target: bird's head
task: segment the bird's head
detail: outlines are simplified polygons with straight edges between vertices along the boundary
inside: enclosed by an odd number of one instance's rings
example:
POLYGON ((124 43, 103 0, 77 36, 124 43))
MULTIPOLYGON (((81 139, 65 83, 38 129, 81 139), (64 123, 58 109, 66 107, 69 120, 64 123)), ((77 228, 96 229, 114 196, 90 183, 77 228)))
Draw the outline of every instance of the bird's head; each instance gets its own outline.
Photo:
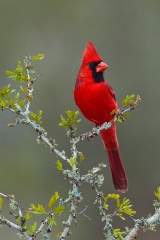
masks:
POLYGON ((78 81, 78 85, 84 83, 90 83, 94 81, 95 82, 101 82, 105 81, 104 78, 103 73, 108 67, 109 66, 105 63, 104 63, 102 59, 99 55, 93 44, 90 42, 88 42, 83 54, 82 58, 82 62, 78 75, 77 79, 78 81), (79 82, 82 81, 81 83, 79 82))

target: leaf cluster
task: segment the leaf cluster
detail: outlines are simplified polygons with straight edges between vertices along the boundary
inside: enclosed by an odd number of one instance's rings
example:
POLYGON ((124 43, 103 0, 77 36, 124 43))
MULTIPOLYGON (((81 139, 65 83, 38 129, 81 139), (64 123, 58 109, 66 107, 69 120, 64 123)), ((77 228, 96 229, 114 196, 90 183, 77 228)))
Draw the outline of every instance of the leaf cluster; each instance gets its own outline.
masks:
MULTIPOLYGON (((31 69, 32 68, 31 65, 31 60, 34 61, 38 61, 43 59, 44 58, 44 54, 39 54, 36 56, 29 57, 29 60, 26 56, 25 62, 24 60, 25 64, 25 66, 22 65, 21 61, 18 61, 16 69, 12 71, 6 71, 6 75, 14 81, 29 82, 33 80, 33 76, 28 75, 28 70, 31 69)), ((36 72, 32 70, 30 70, 30 71, 30 73, 33 74, 36 72)))
POLYGON ((31 213, 36 214, 47 214, 47 213, 44 207, 40 204, 37 205, 37 208, 35 204, 30 204, 30 207, 28 211, 31 213))
POLYGON ((6 71, 6 73, 8 76, 8 78, 10 78, 14 81, 19 81, 23 82, 25 81, 27 82, 33 80, 33 77, 30 77, 28 80, 28 77, 27 68, 23 67, 21 61, 18 61, 16 69, 12 71, 6 71))
POLYGON ((10 85, 6 85, 8 86, 4 86, 0 91, 0 102, 1 110, 3 110, 8 107, 11 108, 16 111, 23 107, 25 103, 25 99, 19 100, 20 93, 16 93, 12 96, 11 94, 16 91, 14 89, 13 91, 10 87, 10 85))
POLYGON ((60 121, 59 126, 66 127, 73 127, 71 126, 78 124, 81 120, 76 118, 79 116, 79 112, 74 110, 69 110, 65 112, 67 116, 67 118, 64 118, 62 115, 61 118, 61 123, 60 121))
POLYGON ((32 236, 36 233, 37 226, 37 222, 34 222, 33 225, 29 226, 26 227, 27 233, 32 236))
POLYGON ((122 106, 122 110, 118 110, 118 109, 114 110, 109 114, 113 115, 116 115, 117 119, 117 121, 122 123, 123 122, 125 121, 125 117, 130 116, 130 112, 128 112, 128 110, 132 110, 136 107, 138 102, 142 100, 141 99, 139 95, 137 95, 136 99, 134 94, 131 95, 127 95, 125 99, 123 99, 122 104, 123 108, 122 106), (127 109, 124 108, 128 105, 129 105, 129 108, 127 109))
POLYGON ((11 92, 12 94, 15 90, 10 89, 10 85, 6 85, 8 86, 4 86, 1 90, 0 88, 0 102, 1 110, 3 110, 7 107, 8 107, 9 104, 12 99, 11 96, 11 92))
POLYGON ((31 60, 32 59, 34 61, 39 61, 43 59, 44 58, 44 54, 39 54, 36 56, 32 56, 31 60))
MULTIPOLYGON (((59 196, 58 192, 55 192, 50 199, 48 205, 49 208, 52 209, 51 213, 55 214, 59 214, 63 212, 64 212, 64 206, 58 205, 57 207, 56 205, 59 198, 59 196)), ((48 213, 43 205, 39 204, 37 206, 34 204, 30 204, 30 207, 28 211, 29 213, 38 214, 48 214, 48 213)))
POLYGON ((128 105, 132 105, 133 101, 134 101, 135 95, 133 94, 131 95, 127 95, 125 99, 123 99, 122 103, 123 107, 127 106, 128 105))
POLYGON ((122 220, 126 220, 125 219, 123 215, 124 213, 130 216, 134 215, 135 214, 137 213, 133 210, 132 211, 132 206, 130 200, 125 197, 124 197, 121 202, 120 199, 120 195, 118 194, 108 194, 105 198, 103 195, 103 202, 104 200, 103 206, 106 210, 107 209, 109 208, 108 201, 110 199, 114 199, 116 202, 116 210, 114 214, 115 215, 119 216, 122 220))
MULTIPOLYGON (((45 208, 42 204, 37 204, 37 206, 34 204, 30 204, 30 208, 27 211, 27 213, 24 218, 26 222, 27 221, 31 218, 31 214, 39 215, 42 214, 49 216, 45 219, 47 220, 46 222, 48 226, 48 227, 52 227, 56 225, 56 221, 55 220, 54 215, 61 214, 63 211, 64 213, 64 206, 59 204, 57 206, 58 199, 59 201, 59 196, 58 192, 55 192, 50 199, 48 205, 49 209, 50 209, 48 213, 45 208)), ((34 222, 33 225, 27 225, 26 228, 28 234, 33 235, 36 233, 37 226, 37 222, 34 222)))
MULTIPOLYGON (((18 61, 16 69, 12 71, 6 71, 6 75, 14 81, 21 81, 21 83, 26 83, 27 81, 27 88, 23 88, 23 86, 20 86, 21 91, 26 95, 27 93, 27 100, 30 101, 31 101, 33 97, 31 93, 29 92, 32 92, 33 76, 31 75, 35 73, 35 71, 31 70, 31 60, 36 60, 34 61, 40 60, 44 58, 44 54, 38 54, 37 56, 33 56, 28 58, 26 57, 24 61, 25 65, 24 67, 20 60, 18 61)), ((1 110, 4 110, 6 108, 10 108, 15 111, 17 112, 18 111, 24 106, 25 102, 26 99, 20 99, 20 93, 18 93, 18 92, 13 95, 11 94, 16 91, 12 89, 11 90, 10 85, 6 85, 8 86, 4 86, 0 91, 0 104, 1 110)), ((41 113, 40 111, 37 115, 31 113, 31 115, 33 115, 34 120, 38 122, 38 123, 42 123, 40 117, 41 119, 41 113)))
POLYGON ((56 204, 58 199, 60 198, 58 192, 54 192, 56 193, 50 198, 50 200, 48 204, 49 208, 53 209, 53 213, 55 214, 59 214, 63 212, 64 212, 64 206, 59 205, 57 206, 54 205, 56 204))

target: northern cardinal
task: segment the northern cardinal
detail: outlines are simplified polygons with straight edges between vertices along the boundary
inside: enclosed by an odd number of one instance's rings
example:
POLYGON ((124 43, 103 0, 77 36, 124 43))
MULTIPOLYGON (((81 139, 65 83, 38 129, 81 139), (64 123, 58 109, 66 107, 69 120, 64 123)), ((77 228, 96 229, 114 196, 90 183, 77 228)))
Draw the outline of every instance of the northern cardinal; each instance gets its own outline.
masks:
MULTIPOLYGON (((118 110, 118 108, 114 92, 110 85, 105 81, 103 73, 108 67, 107 64, 105 64, 92 43, 88 42, 83 54, 81 66, 77 76, 74 93, 74 98, 77 105, 85 117, 92 122, 96 124, 96 126, 101 126, 105 122, 110 122, 115 116, 110 114, 114 110, 118 110)), ((116 125, 115 123, 108 129, 101 130, 100 134, 105 148, 107 152, 114 186, 115 189, 121 191, 123 194, 128 188, 128 183, 126 175, 121 159, 116 133, 116 125)))

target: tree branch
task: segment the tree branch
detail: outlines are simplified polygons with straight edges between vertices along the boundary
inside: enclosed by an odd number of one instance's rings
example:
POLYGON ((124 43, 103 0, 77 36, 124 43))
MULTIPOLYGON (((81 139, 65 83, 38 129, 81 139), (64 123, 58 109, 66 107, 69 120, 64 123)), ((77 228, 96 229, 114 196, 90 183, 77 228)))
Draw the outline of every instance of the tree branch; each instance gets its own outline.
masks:
POLYGON ((0 221, 2 224, 6 224, 6 225, 15 229, 19 231, 17 232, 19 232, 26 237, 27 240, 32 240, 34 239, 25 232, 27 231, 23 231, 25 230, 18 225, 6 219, 1 216, 0 217, 0 221))
POLYGON ((159 208, 154 215, 146 219, 142 219, 142 221, 140 220, 136 220, 137 222, 134 227, 135 228, 131 229, 127 236, 123 239, 125 240, 131 240, 135 237, 136 237, 139 231, 142 230, 143 230, 143 231, 148 229, 152 224, 159 224, 160 222, 160 208, 159 208))

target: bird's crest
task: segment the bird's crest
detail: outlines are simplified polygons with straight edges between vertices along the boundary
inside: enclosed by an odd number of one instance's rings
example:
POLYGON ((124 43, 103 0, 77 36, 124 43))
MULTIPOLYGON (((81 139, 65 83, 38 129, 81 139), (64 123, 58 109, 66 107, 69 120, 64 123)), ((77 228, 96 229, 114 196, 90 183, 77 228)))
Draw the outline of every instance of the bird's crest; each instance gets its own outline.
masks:
POLYGON ((84 51, 82 59, 82 65, 87 64, 90 62, 97 62, 102 60, 102 59, 99 55, 93 44, 90 42, 88 42, 84 51))

